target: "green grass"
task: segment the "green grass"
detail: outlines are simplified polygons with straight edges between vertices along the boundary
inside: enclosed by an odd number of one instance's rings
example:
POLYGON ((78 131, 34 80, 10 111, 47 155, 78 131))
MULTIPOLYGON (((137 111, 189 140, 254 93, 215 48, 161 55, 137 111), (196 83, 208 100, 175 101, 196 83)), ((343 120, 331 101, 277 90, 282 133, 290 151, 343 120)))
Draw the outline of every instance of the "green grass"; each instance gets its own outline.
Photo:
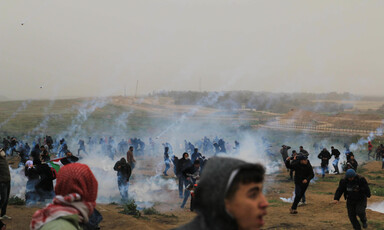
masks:
POLYGON ((16 196, 13 196, 9 198, 8 204, 11 205, 24 205, 26 204, 24 199, 20 198, 16 196))
POLYGON ((158 212, 154 207, 149 207, 151 208, 145 208, 142 210, 143 214, 148 215, 154 215, 159 214, 159 210, 158 212))
POLYGON ((384 176, 379 176, 381 175, 376 176, 368 175, 366 176, 371 180, 384 180, 384 176))
POLYGON ((134 200, 132 199, 122 205, 122 209, 124 209, 118 213, 121 213, 127 215, 132 215, 132 216, 137 218, 141 216, 141 214, 137 208, 137 206, 134 200))
POLYGON ((384 222, 372 221, 368 220, 368 227, 372 229, 379 230, 384 230, 384 222))
POLYGON ((380 196, 384 196, 384 188, 382 187, 374 186, 370 186, 371 194, 373 195, 380 196))

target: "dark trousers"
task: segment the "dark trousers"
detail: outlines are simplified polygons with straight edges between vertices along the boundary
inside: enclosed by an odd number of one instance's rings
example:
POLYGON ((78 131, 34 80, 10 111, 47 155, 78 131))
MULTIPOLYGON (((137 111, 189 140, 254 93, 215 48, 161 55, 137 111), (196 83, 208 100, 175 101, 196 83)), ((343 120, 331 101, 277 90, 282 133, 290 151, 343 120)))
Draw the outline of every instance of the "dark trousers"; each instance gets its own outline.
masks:
POLYGON ((309 182, 305 184, 301 183, 295 183, 295 198, 293 203, 291 209, 296 210, 298 205, 298 204, 304 195, 308 187, 309 182))
POLYGON ((365 198, 359 201, 355 201, 347 200, 347 204, 348 216, 352 224, 354 229, 361 229, 361 227, 359 221, 358 221, 356 216, 359 216, 360 220, 364 223, 368 222, 367 221, 366 214, 365 210, 367 205, 367 198, 365 198))
POLYGON ((10 181, 8 182, 4 182, 0 183, 0 198, 1 216, 2 216, 6 215, 6 211, 8 203, 10 191, 10 181))
POLYGON ((185 182, 185 178, 181 175, 178 176, 179 184, 179 188, 178 186, 179 190, 179 197, 183 197, 184 188, 185 182))

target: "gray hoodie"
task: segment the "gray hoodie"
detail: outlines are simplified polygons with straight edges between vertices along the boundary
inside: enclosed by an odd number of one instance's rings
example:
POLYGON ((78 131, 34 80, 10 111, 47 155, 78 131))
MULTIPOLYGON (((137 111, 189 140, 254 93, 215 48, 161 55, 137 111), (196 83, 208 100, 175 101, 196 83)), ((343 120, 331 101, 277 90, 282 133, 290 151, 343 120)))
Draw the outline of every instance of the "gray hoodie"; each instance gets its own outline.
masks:
POLYGON ((231 174, 235 169, 252 168, 256 166, 255 164, 245 162, 234 158, 215 157, 208 160, 206 165, 202 173, 195 195, 195 209, 198 215, 198 216, 189 223, 176 229, 177 230, 236 230, 238 229, 236 221, 228 215, 225 209, 225 194, 229 178, 231 174))

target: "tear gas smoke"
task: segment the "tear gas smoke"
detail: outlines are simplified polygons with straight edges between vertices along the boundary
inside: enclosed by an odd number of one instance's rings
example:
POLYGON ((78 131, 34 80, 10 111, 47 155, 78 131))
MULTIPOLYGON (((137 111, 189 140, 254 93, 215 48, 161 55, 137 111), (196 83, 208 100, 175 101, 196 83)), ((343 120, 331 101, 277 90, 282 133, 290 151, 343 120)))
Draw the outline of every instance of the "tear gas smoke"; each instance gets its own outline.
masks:
MULTIPOLYGON (((373 141, 376 137, 384 135, 383 134, 383 129, 382 127, 378 127, 375 132, 371 132, 367 138, 363 138, 359 139, 357 143, 352 143, 349 148, 350 148, 351 151, 355 151, 362 147, 362 146, 366 144, 370 141, 373 141)), ((384 123, 384 120, 381 122, 384 123)))
POLYGON ((376 212, 384 213, 384 200, 383 202, 379 202, 367 205, 369 206, 366 208, 376 212))
POLYGON ((11 120, 16 117, 19 113, 25 110, 31 102, 31 100, 26 100, 28 101, 23 101, 21 106, 19 107, 18 108, 13 114, 12 112, 12 115, 4 121, 0 123, 0 128, 4 126, 6 124, 11 120))

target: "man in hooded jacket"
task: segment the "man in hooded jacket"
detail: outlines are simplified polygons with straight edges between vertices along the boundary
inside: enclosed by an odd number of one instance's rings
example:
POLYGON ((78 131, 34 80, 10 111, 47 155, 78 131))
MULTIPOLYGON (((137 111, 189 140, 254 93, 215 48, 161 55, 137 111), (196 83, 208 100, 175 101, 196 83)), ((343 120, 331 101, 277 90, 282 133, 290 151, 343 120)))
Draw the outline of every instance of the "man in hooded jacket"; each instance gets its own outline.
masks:
POLYGON ((266 215, 266 210, 268 203, 262 192, 262 187, 264 176, 264 169, 261 165, 249 163, 237 159, 218 157, 214 157, 208 161, 201 177, 195 193, 194 210, 198 213, 197 217, 187 224, 176 229, 179 230, 227 230, 250 229, 260 229, 264 224, 263 216, 266 215))

